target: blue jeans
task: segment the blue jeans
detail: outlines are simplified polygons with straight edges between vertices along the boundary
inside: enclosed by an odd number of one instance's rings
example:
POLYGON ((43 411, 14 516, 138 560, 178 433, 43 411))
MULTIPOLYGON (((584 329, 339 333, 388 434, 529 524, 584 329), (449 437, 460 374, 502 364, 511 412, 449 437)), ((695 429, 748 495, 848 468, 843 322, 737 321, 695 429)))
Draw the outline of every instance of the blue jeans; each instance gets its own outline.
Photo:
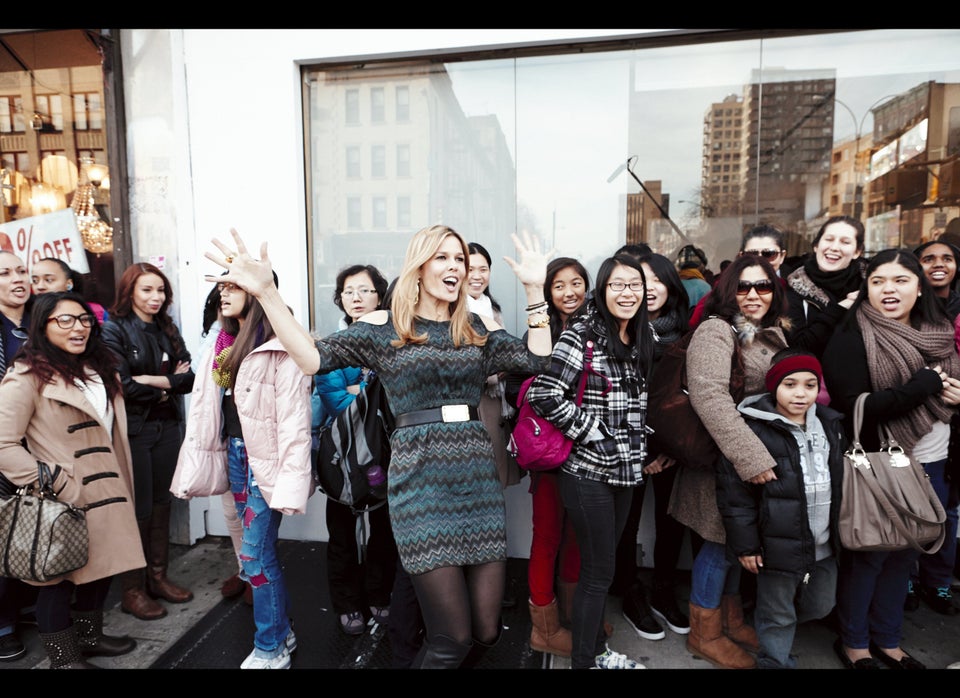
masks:
POLYGON ((705 540, 694 560, 691 572, 691 590, 689 598, 690 603, 705 609, 719 608, 724 594, 739 594, 740 574, 740 566, 731 564, 726 555, 726 545, 705 540))
POLYGON ((228 476, 238 515, 242 525, 242 542, 240 554, 241 578, 249 582, 252 588, 255 630, 254 647, 267 652, 278 652, 290 630, 289 611, 289 598, 277 552, 278 532, 282 517, 282 513, 269 509, 249 467, 244 441, 231 436, 228 440, 228 476))
POLYGON ((948 459, 922 464, 939 499, 947 514, 944 543, 937 552, 931 555, 923 554, 919 556, 919 586, 932 589, 950 586, 952 581, 957 549, 956 541, 958 529, 958 508, 956 504, 949 501, 950 484, 946 478, 948 459))
POLYGON ((614 487, 602 482, 586 479, 561 471, 559 478, 559 490, 565 508, 572 522, 580 550, 581 564, 579 581, 574 596, 571 614, 573 647, 571 657, 571 669, 593 668, 596 656, 606 651, 606 638, 603 627, 606 599, 614 577, 617 546, 631 508, 633 493, 631 487, 614 487))
POLYGON ((846 647, 853 649, 867 649, 871 639, 881 648, 888 649, 899 647, 901 639, 907 584, 910 573, 917 561, 918 553, 912 549, 896 551, 842 551, 840 556, 837 601, 837 614, 841 640, 846 647))
POLYGON ((804 574, 791 574, 761 570, 757 578, 757 595, 754 622, 760 646, 757 662, 759 668, 796 668, 796 659, 790 654, 798 623, 826 617, 835 606, 837 579, 837 562, 833 556, 816 562, 816 569, 804 584, 804 574))

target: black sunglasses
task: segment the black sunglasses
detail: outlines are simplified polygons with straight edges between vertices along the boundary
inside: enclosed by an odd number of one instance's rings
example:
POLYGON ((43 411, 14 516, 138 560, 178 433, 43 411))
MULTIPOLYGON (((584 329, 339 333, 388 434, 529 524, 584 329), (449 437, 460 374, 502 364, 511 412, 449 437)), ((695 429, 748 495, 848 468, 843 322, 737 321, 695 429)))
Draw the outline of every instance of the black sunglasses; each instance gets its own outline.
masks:
POLYGON ((738 296, 744 296, 749 294, 752 288, 760 295, 768 295, 774 292, 774 282, 767 279, 750 282, 743 280, 738 281, 736 292, 738 296))
POLYGON ((768 260, 774 259, 780 255, 782 251, 778 249, 766 248, 768 249, 756 250, 744 250, 740 253, 743 255, 760 256, 768 260))

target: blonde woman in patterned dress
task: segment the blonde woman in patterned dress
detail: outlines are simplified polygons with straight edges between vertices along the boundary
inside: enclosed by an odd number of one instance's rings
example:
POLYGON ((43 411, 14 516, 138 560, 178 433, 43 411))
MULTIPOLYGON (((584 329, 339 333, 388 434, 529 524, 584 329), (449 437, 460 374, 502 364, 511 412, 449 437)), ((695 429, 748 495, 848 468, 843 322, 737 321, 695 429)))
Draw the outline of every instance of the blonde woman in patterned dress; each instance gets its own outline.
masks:
POLYGON ((527 343, 508 333, 494 321, 468 312, 465 282, 469 253, 466 241, 450 227, 437 225, 422 229, 411 238, 389 310, 376 311, 327 338, 316 340, 290 315, 283 300, 270 281, 271 267, 265 242, 256 261, 247 251, 237 231, 231 230, 236 251, 214 239, 220 254, 207 253, 208 258, 227 269, 227 276, 210 278, 234 282, 259 299, 283 345, 305 373, 313 374, 347 366, 364 365, 378 372, 396 418, 388 490, 391 522, 403 566, 411 576, 425 620, 427 639, 413 665, 422 668, 453 668, 471 664, 500 638, 500 615, 506 568, 505 504, 492 453, 492 444, 476 410, 488 376, 502 371, 538 373, 546 369, 551 349, 551 337, 543 292, 547 255, 525 234, 523 240, 513 235, 519 261, 504 258, 524 287, 529 302, 527 343))

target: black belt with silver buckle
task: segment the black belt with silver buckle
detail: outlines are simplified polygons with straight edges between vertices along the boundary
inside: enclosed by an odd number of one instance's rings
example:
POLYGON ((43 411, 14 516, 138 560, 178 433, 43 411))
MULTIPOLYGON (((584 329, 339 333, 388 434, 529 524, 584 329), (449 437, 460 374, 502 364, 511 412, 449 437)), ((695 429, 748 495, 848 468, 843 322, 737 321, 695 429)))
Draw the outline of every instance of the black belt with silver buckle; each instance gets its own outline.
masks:
POLYGON ((479 420, 479 414, 476 407, 463 404, 456 404, 405 413, 395 416, 395 427, 400 428, 438 422, 462 422, 474 420, 479 420))

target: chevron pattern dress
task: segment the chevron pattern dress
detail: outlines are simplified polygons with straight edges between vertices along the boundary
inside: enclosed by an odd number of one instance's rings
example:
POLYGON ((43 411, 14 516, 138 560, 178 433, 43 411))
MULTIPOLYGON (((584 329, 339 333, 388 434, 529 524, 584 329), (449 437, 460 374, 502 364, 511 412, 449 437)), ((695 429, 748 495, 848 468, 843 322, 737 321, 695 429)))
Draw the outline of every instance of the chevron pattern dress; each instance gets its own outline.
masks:
MULTIPOLYGON (((446 566, 464 566, 506 559, 505 504, 489 437, 482 421, 447 423, 440 422, 396 429, 391 438, 392 456, 388 478, 390 518, 401 561, 409 574, 418 574, 446 566)), ((383 326, 360 321, 317 342, 321 360, 320 373, 347 366, 365 365, 379 373, 394 415, 451 404, 479 405, 487 376, 500 372, 539 373, 548 368, 550 356, 540 357, 527 351, 525 341, 501 329, 489 334, 486 346, 453 346, 448 323, 417 319, 417 332, 428 332, 429 338, 425 344, 408 344, 397 349, 389 343, 397 337, 390 318, 383 326)), ((473 325, 481 335, 488 333, 481 319, 474 314, 473 325)))

